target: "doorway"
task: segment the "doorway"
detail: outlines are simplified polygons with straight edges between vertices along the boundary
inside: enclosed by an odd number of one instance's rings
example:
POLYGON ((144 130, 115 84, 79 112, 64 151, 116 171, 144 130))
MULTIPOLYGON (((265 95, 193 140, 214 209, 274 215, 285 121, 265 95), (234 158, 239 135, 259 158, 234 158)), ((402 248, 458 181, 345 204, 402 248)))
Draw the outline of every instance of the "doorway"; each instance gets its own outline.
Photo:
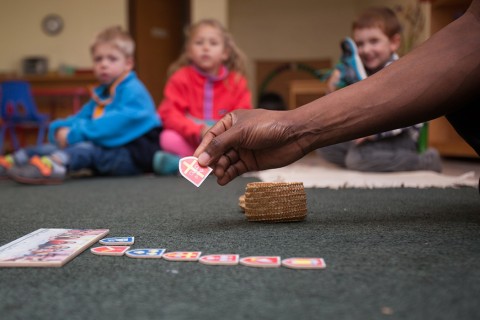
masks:
POLYGON ((128 0, 129 11, 129 30, 136 43, 135 68, 138 76, 150 92, 156 105, 158 106, 163 96, 163 89, 167 79, 167 70, 170 64, 177 59, 180 54, 183 47, 184 36, 183 31, 185 27, 189 22, 190 11, 189 0, 128 0))

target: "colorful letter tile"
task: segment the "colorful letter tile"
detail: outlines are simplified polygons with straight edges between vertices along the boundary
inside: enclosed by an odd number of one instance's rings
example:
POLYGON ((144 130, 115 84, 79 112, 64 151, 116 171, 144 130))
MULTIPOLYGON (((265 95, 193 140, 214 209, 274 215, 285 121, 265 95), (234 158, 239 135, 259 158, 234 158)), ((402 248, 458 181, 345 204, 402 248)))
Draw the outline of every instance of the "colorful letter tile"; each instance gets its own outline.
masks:
POLYGON ((91 252, 98 255, 120 256, 121 256, 131 247, 127 246, 99 246, 101 247, 97 247, 91 248, 91 252))
POLYGON ((198 261, 200 257, 201 253, 202 252, 194 251, 192 252, 188 251, 186 252, 170 252, 163 254, 162 258, 169 261, 198 261))
POLYGON ((210 255, 207 255, 200 257, 199 262, 203 264, 212 265, 237 265, 239 262, 239 255, 235 254, 214 254, 210 255))
POLYGON ((324 269, 327 267, 323 258, 289 258, 282 261, 282 265, 285 267, 297 269, 324 269))
POLYGON ((159 249, 150 248, 146 249, 135 249, 129 250, 124 254, 127 256, 133 258, 161 258, 164 253, 167 249, 159 249))
POLYGON ((133 245, 134 243, 134 237, 130 236, 128 237, 113 237, 101 239, 99 242, 101 244, 114 246, 119 245, 133 245))
POLYGON ((281 258, 278 256, 252 256, 248 257, 245 257, 240 260, 240 264, 251 267, 273 268, 280 267, 281 263, 281 258))

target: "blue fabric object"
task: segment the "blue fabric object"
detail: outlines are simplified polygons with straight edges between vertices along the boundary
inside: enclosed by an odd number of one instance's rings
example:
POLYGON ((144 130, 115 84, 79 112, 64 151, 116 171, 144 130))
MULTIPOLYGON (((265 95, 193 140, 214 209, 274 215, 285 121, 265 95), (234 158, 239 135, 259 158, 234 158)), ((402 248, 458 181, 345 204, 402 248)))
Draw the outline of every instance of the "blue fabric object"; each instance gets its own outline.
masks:
POLYGON ((66 165, 69 172, 75 172, 85 168, 93 170, 96 174, 104 176, 124 176, 137 175, 144 172, 134 162, 129 151, 126 147, 108 148, 101 147, 89 142, 81 142, 61 150, 56 151, 52 155, 62 158, 66 155, 66 165))
POLYGON ((341 56, 339 65, 336 67, 342 72, 341 81, 346 86, 362 80, 366 78, 367 74, 362 62, 359 56, 357 47, 354 41, 351 38, 347 37, 341 42, 342 55, 341 56))
POLYGON ((0 133, 0 153, 3 152, 3 143, 7 130, 10 134, 13 147, 17 151, 20 147, 14 128, 20 128, 23 126, 31 126, 33 125, 38 127, 37 145, 43 144, 48 124, 49 119, 48 115, 39 113, 31 92, 31 87, 29 83, 25 81, 7 81, 0 83, 0 110, 2 127, 0 133))
MULTIPOLYGON (((105 147, 118 147, 124 145, 141 136, 152 129, 161 126, 161 122, 156 112, 154 103, 151 96, 145 87, 137 77, 135 72, 131 71, 127 76, 116 88, 115 94, 112 102, 105 106, 104 114, 100 118, 93 119, 93 113, 97 104, 93 99, 89 100, 81 109, 78 113, 65 119, 56 120, 51 123, 49 130, 49 142, 55 143, 55 131, 61 127, 67 127, 70 129, 67 139, 69 145, 81 142, 89 141, 98 146, 105 147)), ((108 99, 108 85, 100 85, 94 89, 96 95, 102 99, 108 99)))

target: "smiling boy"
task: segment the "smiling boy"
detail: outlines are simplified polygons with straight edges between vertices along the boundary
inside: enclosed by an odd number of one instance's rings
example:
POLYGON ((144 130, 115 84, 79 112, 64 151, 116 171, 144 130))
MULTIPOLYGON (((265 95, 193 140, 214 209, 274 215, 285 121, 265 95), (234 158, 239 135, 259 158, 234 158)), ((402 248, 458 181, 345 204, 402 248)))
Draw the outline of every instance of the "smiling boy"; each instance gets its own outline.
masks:
MULTIPOLYGON (((437 151, 431 148, 422 153, 418 153, 419 131, 423 124, 413 126, 397 129, 318 149, 318 153, 328 161, 351 170, 381 172, 428 170, 441 172, 441 160, 437 151)), ((341 62, 333 72, 327 83, 330 92, 339 87, 352 84, 362 80, 367 77, 386 67, 399 58, 396 52, 400 48, 402 27, 395 14, 391 9, 384 7, 375 7, 366 10, 355 19, 352 25, 352 39, 347 38, 342 43, 343 56, 341 62)))

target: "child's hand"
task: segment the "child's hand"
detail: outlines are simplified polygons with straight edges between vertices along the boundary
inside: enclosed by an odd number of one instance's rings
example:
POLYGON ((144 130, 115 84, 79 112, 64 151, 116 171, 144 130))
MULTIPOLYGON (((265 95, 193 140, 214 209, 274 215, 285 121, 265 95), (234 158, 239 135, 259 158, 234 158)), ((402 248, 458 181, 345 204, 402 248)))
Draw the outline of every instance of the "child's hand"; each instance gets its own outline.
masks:
POLYGON ((55 139, 57 143, 60 148, 64 148, 68 145, 67 138, 69 132, 69 128, 65 127, 58 128, 55 134, 55 139))
POLYGON ((341 74, 340 70, 336 69, 334 69, 331 74, 329 78, 327 80, 327 94, 332 92, 336 90, 338 85, 340 82, 341 74))
POLYGON ((358 145, 366 141, 369 141, 374 140, 375 136, 376 135, 372 135, 370 136, 359 138, 355 140, 355 144, 358 145))

